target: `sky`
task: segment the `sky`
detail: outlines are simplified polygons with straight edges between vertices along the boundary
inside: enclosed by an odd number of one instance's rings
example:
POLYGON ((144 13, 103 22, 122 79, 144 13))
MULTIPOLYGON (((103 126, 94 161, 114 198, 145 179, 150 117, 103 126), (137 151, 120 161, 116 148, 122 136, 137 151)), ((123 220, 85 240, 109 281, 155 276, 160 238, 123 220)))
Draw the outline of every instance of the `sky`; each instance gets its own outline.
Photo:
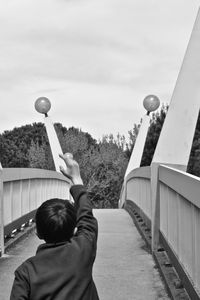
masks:
POLYGON ((0 132, 36 122, 43 122, 43 116, 35 111, 34 102, 39 97, 44 96, 50 99, 52 107, 49 114, 53 122, 59 122, 68 128, 73 126, 90 133, 94 138, 99 139, 104 135, 112 133, 115 135, 119 132, 127 137, 134 124, 138 124, 145 111, 143 107, 143 99, 150 94, 158 95, 161 103, 169 103, 172 95, 173 91, 199 7, 199 0, 83 0, 0 0, 0 132))

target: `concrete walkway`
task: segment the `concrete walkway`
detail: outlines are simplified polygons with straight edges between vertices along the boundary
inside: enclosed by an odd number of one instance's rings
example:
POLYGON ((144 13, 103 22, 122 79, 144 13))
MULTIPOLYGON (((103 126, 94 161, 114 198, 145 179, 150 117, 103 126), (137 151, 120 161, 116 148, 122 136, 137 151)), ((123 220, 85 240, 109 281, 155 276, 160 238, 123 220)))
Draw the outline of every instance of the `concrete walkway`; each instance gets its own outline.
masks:
MULTIPOLYGON (((117 210, 94 210, 95 215, 98 219, 99 225, 99 230, 98 249, 97 256, 94 268, 94 278, 99 294, 101 300, 146 300, 169 299, 166 294, 164 287, 151 255, 145 251, 145 245, 131 219, 127 212, 115 209, 117 210)), ((30 236, 19 243, 4 257, 0 259, 0 300, 8 300, 13 280, 13 272, 20 263, 30 256, 34 255, 36 249, 40 242, 33 232, 30 236)))

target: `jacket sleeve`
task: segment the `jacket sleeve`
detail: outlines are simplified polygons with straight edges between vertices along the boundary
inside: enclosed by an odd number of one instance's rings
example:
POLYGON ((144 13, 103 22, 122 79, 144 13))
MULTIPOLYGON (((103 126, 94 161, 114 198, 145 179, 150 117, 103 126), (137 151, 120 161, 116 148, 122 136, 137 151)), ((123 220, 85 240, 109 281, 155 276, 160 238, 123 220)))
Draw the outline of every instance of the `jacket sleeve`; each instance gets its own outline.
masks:
POLYGON ((25 271, 21 265, 15 272, 15 277, 12 288, 10 298, 10 300, 29 300, 29 294, 30 288, 28 279, 25 271))
POLYGON ((77 231, 76 236, 84 235, 85 237, 93 243, 96 244, 97 240, 98 232, 98 224, 96 219, 93 215, 91 202, 88 197, 87 194, 85 187, 82 185, 75 185, 71 187, 70 191, 73 198, 74 199, 77 211, 77 231))

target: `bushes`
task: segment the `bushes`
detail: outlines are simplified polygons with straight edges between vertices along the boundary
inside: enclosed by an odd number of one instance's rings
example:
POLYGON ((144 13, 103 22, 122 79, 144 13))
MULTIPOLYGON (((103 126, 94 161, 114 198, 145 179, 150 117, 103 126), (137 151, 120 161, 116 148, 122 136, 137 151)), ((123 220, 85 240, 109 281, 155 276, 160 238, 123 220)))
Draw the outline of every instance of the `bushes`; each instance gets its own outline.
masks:
MULTIPOLYGON (((55 127, 63 152, 71 152, 80 165, 81 173, 82 177, 92 201, 95 207, 117 207, 120 192, 127 163, 127 159, 123 149, 125 145, 125 139, 118 135, 116 140, 112 135, 108 136, 104 136, 102 140, 98 142, 88 133, 83 132, 79 129, 72 127, 68 129, 57 123, 55 127)), ((32 125, 28 125, 13 129, 12 131, 7 131, 0 135, 0 148, 2 167, 24 167, 48 169, 54 169, 54 164, 47 136, 43 123, 35 123, 32 125)))

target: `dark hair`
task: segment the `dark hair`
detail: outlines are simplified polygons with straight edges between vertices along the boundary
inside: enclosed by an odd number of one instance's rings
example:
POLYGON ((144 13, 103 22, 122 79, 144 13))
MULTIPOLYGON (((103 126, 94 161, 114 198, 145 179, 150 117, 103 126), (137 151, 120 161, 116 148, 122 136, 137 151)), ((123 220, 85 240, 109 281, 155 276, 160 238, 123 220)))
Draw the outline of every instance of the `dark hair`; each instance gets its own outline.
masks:
POLYGON ((43 202, 41 206, 37 209, 35 217, 36 227, 39 238, 44 239, 48 243, 57 243, 67 241, 72 237, 76 224, 76 212, 75 208, 73 204, 66 200, 54 198, 43 202))

